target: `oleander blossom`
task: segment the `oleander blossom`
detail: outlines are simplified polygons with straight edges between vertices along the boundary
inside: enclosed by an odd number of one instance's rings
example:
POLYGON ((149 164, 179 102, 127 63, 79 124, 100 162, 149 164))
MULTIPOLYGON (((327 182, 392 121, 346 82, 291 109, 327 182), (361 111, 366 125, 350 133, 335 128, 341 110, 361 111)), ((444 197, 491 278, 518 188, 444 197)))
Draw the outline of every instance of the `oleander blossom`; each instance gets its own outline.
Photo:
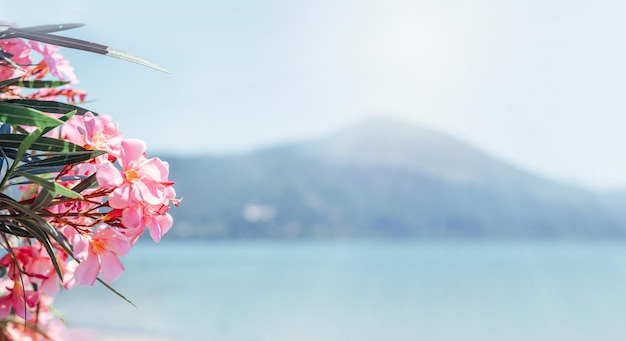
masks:
POLYGON ((91 236, 81 235, 77 234, 74 239, 74 249, 75 257, 81 261, 74 271, 74 279, 78 285, 93 285, 100 272, 106 282, 111 282, 115 280, 120 276, 124 269, 118 257, 126 255, 130 249, 130 244, 127 238, 117 231, 111 228, 101 227, 91 236))
POLYGON ((179 200, 175 199, 175 193, 173 187, 168 187, 166 194, 167 201, 163 204, 153 205, 138 202, 129 207, 124 208, 122 212, 122 222, 127 229, 126 235, 131 239, 131 243, 135 243, 138 238, 144 231, 147 225, 151 238, 156 242, 160 241, 163 235, 169 231, 173 224, 173 217, 167 212, 170 207, 169 203, 170 201, 177 205, 179 200))
POLYGON ((33 316, 31 311, 37 304, 39 300, 39 294, 37 290, 24 288, 23 281, 18 278, 11 280, 12 285, 4 287, 9 293, 5 296, 0 298, 0 318, 6 318, 11 312, 12 309, 17 316, 27 320, 31 319, 33 316))
POLYGON ((71 83, 78 83, 78 79, 75 74, 73 66, 59 53, 60 47, 48 44, 45 44, 34 41, 29 41, 29 44, 32 50, 39 52, 43 57, 42 61, 48 69, 51 74, 60 80, 67 81, 71 83))
POLYGON ((127 228, 133 242, 137 234, 142 232, 146 225, 148 225, 152 239, 158 242, 161 238, 170 228, 172 224, 171 216, 167 212, 171 201, 177 204, 172 182, 168 180, 169 168, 168 164, 156 157, 147 158, 145 153, 146 147, 144 142, 136 139, 122 140, 119 162, 120 160, 122 170, 118 169, 110 162, 102 162, 97 171, 97 179, 100 186, 104 188, 114 188, 109 197, 109 204, 111 208, 123 211, 122 216, 122 221, 127 228))
MULTIPOLYGON (((13 38, 15 39, 8 39, 0 40, 0 48, 6 53, 12 56, 10 59, 16 64, 25 67, 31 64, 30 54, 31 56, 31 50, 27 43, 21 39, 13 38)), ((24 71, 18 69, 11 65, 5 61, 0 61, 0 80, 5 80, 10 79, 24 75, 24 71)), ((4 21, 0 21, 0 25, 3 26, 15 27, 14 24, 4 21)))
POLYGON ((115 160, 120 154, 122 137, 117 124, 113 122, 109 116, 103 115, 95 116, 92 112, 88 112, 83 115, 75 115, 68 120, 61 129, 61 135, 65 140, 70 141, 89 150, 104 150, 108 152, 109 156, 108 158, 104 156, 95 160, 99 161, 109 159, 115 160))

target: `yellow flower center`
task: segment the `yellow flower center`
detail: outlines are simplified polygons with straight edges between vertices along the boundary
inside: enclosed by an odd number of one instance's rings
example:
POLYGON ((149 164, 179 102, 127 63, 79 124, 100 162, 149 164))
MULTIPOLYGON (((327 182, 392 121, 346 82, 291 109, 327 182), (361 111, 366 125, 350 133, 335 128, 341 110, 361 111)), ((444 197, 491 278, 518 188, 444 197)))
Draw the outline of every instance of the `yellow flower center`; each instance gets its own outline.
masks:
POLYGON ((107 245, 105 241, 104 240, 96 239, 97 240, 92 240, 92 242, 91 244, 94 251, 94 252, 98 254, 107 249, 106 247, 107 245))
POLYGON ((133 182, 137 180, 138 180, 139 177, 137 173, 134 169, 130 169, 125 172, 126 180, 129 182, 133 182))

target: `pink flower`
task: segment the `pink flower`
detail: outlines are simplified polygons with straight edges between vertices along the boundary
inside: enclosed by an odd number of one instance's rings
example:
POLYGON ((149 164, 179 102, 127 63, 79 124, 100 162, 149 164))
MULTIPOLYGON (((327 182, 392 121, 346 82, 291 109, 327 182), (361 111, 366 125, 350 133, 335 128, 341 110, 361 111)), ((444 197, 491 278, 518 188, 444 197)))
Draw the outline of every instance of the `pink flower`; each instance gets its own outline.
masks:
POLYGON ((149 228, 151 238, 156 242, 160 241, 163 235, 169 231, 173 224, 173 220, 171 216, 167 211, 169 209, 169 205, 145 205, 140 203, 136 203, 132 206, 124 209, 122 217, 122 222, 124 226, 128 228, 128 232, 124 233, 131 239, 133 245, 144 230, 146 226, 149 228))
MULTIPOLYGON (((0 40, 0 47, 5 52, 12 55, 10 58, 13 62, 25 68, 31 64, 30 56, 31 50, 25 41, 21 39, 16 38, 14 39, 6 39, 0 40)), ((24 73, 10 65, 3 60, 0 60, 0 80, 6 80, 24 75, 24 73)), ((0 25, 5 26, 15 27, 15 25, 0 21, 0 25)))
MULTIPOLYGON (((62 126, 61 134, 65 139, 83 147, 89 150, 106 150, 114 159, 120 156, 120 145, 122 138, 116 123, 112 122, 111 118, 107 116, 95 116, 92 112, 88 112, 83 115, 75 115, 62 126)), ((98 158, 99 161, 106 160, 106 156, 103 158, 98 158)))
POLYGON ((11 307, 15 312, 15 314, 27 320, 31 319, 32 315, 31 311, 27 308, 34 308, 39 300, 38 292, 34 290, 25 290, 22 286, 22 282, 20 278, 14 279, 12 288, 6 287, 9 292, 7 296, 0 298, 0 318, 5 318, 11 313, 11 307))
POLYGON ((118 257, 126 255, 130 249, 130 244, 127 238, 112 228, 99 228, 91 237, 87 236, 76 235, 74 241, 74 251, 76 258, 82 260, 74 272, 74 278, 77 285, 93 285, 99 273, 101 273, 105 281, 110 282, 115 280, 120 276, 124 269, 118 257))
POLYGON ((139 202, 148 205, 160 205, 168 203, 167 189, 174 184, 167 180, 169 171, 168 164, 157 158, 146 159, 145 154, 146 146, 144 142, 136 139, 122 140, 121 147, 120 160, 122 167, 121 171, 116 168, 109 162, 102 163, 98 169, 96 175, 99 185, 104 188, 114 188, 109 198, 110 207, 121 209, 130 207, 139 202))
MULTIPOLYGON (((17 280, 26 285, 35 287, 48 294, 53 295, 57 293, 59 289, 59 278, 49 255, 44 247, 36 240, 32 245, 23 246, 13 249, 13 256, 9 252, 0 259, 0 266, 4 267, 8 269, 8 277, 12 280, 17 280)), ((64 286, 72 276, 72 261, 68 261, 68 255, 60 251, 56 253, 57 259, 64 278, 64 286)))
POLYGON ((16 279, 20 278, 21 274, 21 270, 29 271, 32 263, 39 255, 39 253, 36 247, 28 245, 17 248, 13 247, 13 253, 8 253, 3 256, 0 260, 0 265, 8 270, 8 277, 11 279, 16 279))
POLYGON ((31 273, 30 281, 40 290, 44 293, 51 296, 56 295, 59 291, 61 283, 66 289, 72 288, 73 273, 76 266, 76 261, 68 258, 70 257, 64 252, 58 251, 55 253, 63 276, 63 280, 60 284, 60 280, 52 263, 50 256, 44 247, 37 243, 39 250, 39 255, 31 261, 27 270, 30 275, 31 273))
POLYGON ((83 114, 85 130, 79 127, 79 131, 84 135, 85 141, 85 148, 91 150, 106 150, 111 154, 118 158, 120 149, 120 144, 122 140, 117 124, 112 122, 110 118, 106 116, 96 116, 89 112, 84 115, 83 114))
POLYGON ((63 321, 58 318, 58 312, 52 311, 51 306, 53 302, 53 297, 42 295, 36 309, 36 314, 33 314, 29 322, 37 324, 37 330, 30 328, 25 328, 24 322, 19 319, 10 319, 5 321, 6 323, 3 327, 3 333, 8 340, 37 341, 60 341, 65 339, 66 329, 63 321))
POLYGON ((60 48, 54 45, 40 43, 32 40, 29 43, 32 49, 42 54, 43 59, 51 74, 55 76, 59 79, 68 81, 72 83, 78 83, 78 80, 70 63, 58 52, 60 48))

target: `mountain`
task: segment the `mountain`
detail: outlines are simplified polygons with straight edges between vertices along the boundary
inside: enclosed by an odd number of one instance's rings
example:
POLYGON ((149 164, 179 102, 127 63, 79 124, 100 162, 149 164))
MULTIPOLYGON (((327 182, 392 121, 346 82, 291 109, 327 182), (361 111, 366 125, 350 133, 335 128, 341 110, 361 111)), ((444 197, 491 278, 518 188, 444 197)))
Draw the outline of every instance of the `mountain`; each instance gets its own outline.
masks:
POLYGON ((320 139, 265 149, 242 155, 183 158, 169 156, 163 157, 170 162, 170 178, 176 181, 177 194, 185 199, 179 207, 171 210, 176 222, 171 234, 176 237, 209 238, 504 238, 620 238, 626 236, 626 216, 620 213, 615 201, 592 192, 548 180, 501 161, 461 140, 439 132, 390 120, 376 119, 356 125, 320 139))

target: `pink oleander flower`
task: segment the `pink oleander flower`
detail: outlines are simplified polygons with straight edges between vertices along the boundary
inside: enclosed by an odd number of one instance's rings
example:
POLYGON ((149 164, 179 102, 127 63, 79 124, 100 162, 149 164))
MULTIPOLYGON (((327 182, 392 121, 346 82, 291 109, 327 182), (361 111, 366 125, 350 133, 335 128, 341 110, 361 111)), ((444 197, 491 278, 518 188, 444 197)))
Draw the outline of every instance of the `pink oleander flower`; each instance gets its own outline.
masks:
POLYGON ((52 311, 51 306, 53 302, 53 297, 44 295, 41 295, 39 302, 37 306, 35 316, 28 322, 37 324, 37 328, 25 328, 24 321, 18 318, 13 319, 5 325, 3 331, 9 340, 32 341, 61 341, 66 339, 65 336, 67 333, 63 320, 58 318, 58 313, 52 311))
POLYGON ((112 122, 109 116, 96 116, 89 112, 83 116, 85 130, 79 127, 79 130, 84 137, 85 141, 84 147, 89 150, 105 150, 115 157, 119 157, 120 149, 120 145, 122 141, 122 137, 119 131, 117 123, 112 122))
POLYGON ((127 238, 114 229, 101 227, 92 236, 76 235, 74 239, 74 252, 75 256, 80 262, 74 272, 74 279, 78 285, 92 285, 95 283, 97 276, 101 273, 104 280, 108 282, 114 281, 120 276, 124 269, 118 257, 126 255, 129 251, 131 246, 127 238))
POLYGON ((120 162, 123 170, 119 170, 110 162, 105 162, 100 165, 96 174, 99 185, 104 188, 115 188, 109 197, 109 205, 115 209, 123 209, 132 206, 136 203, 142 203, 146 205, 164 205, 170 200, 167 198, 168 190, 174 183, 167 180, 169 172, 168 164, 157 158, 146 158, 145 154, 146 146, 144 142, 136 139, 123 140, 121 144, 120 162))
POLYGON ((61 282, 52 263, 51 258, 45 249, 39 244, 39 254, 31 263, 28 269, 29 273, 35 275, 30 278, 31 283, 35 284, 43 293, 52 296, 58 294, 61 284, 65 289, 69 289, 74 286, 73 279, 73 273, 77 264, 75 260, 69 259, 68 255, 64 252, 59 251, 55 252, 63 277, 63 281, 61 282))
POLYGON ((0 260, 0 266, 7 269, 8 277, 13 280, 14 279, 18 279, 22 275, 21 271, 26 271, 28 272, 33 261, 39 256, 39 252, 35 246, 27 245, 19 247, 14 247, 12 254, 10 253, 5 254, 0 260))
POLYGON ((116 123, 112 122, 111 118, 107 116, 95 116, 92 112, 88 112, 83 115, 74 115, 67 123, 63 125, 61 134, 65 139, 83 147, 89 150, 105 150, 114 158, 119 157, 120 153, 122 138, 116 123))
MULTIPOLYGON (((21 39, 16 38, 14 39, 6 39, 0 40, 0 47, 5 52, 12 55, 11 60, 17 64, 25 68, 31 64, 30 53, 31 55, 31 49, 25 41, 21 39)), ((0 63, 0 80, 5 80, 21 76, 25 74, 24 72, 17 69, 2 60, 0 63)), ((15 25, 2 21, 0 21, 0 25, 14 27, 15 25)))
POLYGON ((60 80, 68 81, 72 83, 78 83, 78 80, 70 63, 58 52, 60 47, 31 40, 29 43, 31 48, 39 53, 43 56, 43 60, 52 75, 56 77, 60 80))
MULTIPOLYGON (((12 280, 12 287, 5 287, 10 293, 0 299, 0 318, 6 318, 10 313, 12 308, 15 313, 18 316, 28 320, 32 318, 32 314, 29 308, 34 308, 39 300, 39 296, 38 291, 32 290, 25 290, 22 285, 22 281, 19 277, 12 280)), ((29 282, 25 281, 23 282, 26 284, 29 282)))
MULTIPOLYGON (((14 293, 21 290, 23 295, 23 287, 33 288, 33 291, 39 292, 39 290, 51 295, 56 294, 59 289, 59 278, 51 260, 50 256, 42 245, 38 241, 34 241, 32 245, 27 245, 16 248, 13 248, 13 254, 8 253, 0 259, 0 266, 8 269, 8 277, 10 281, 19 282, 18 288, 13 284, 13 289, 9 288, 11 283, 7 283, 7 288, 14 293)), ((69 265, 74 261, 68 261, 68 255, 63 252, 57 252, 56 254, 64 278, 63 285, 69 289, 69 282, 72 278, 73 266, 69 265)), ((38 296, 31 296, 35 304, 38 296)), ((6 306, 10 300, 5 297, 4 301, 6 306)), ((23 305, 19 308, 23 309, 23 305)))
POLYGON ((138 238, 143 232, 146 226, 148 227, 151 238, 156 242, 160 241, 163 235, 169 231, 173 224, 173 219, 167 211, 169 209, 169 205, 145 205, 141 203, 135 203, 134 205, 123 210, 122 219, 122 223, 128 229, 125 234, 131 239, 131 243, 134 244, 138 238))

